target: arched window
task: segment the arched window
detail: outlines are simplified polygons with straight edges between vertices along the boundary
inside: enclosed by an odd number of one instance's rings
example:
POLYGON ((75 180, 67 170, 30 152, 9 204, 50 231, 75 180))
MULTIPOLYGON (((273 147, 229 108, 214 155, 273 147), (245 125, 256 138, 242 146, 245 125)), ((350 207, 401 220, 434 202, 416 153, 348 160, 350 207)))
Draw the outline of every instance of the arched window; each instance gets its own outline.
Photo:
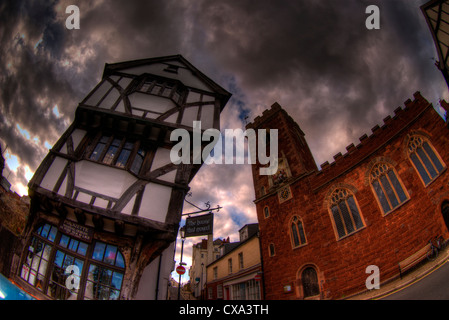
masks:
POLYGON ((415 168, 418 172, 422 180, 426 186, 432 181, 443 171, 444 167, 442 162, 434 149, 428 140, 421 136, 416 135, 411 137, 408 144, 408 148, 409 156, 415 168))
POLYGON ((447 200, 445 200, 442 205, 441 208, 441 210, 445 224, 448 230, 449 230, 449 201, 447 200))
POLYGON ((352 193, 348 189, 342 188, 337 188, 332 194, 330 198, 330 209, 336 230, 338 234, 338 238, 341 238, 353 233, 362 228, 364 224, 354 197, 352 193))
POLYGON ((264 207, 264 217, 267 218, 270 216, 269 208, 267 207, 268 206, 264 207))
POLYGON ((320 290, 318 280, 318 276, 316 270, 312 267, 307 267, 302 271, 301 276, 301 281, 303 289, 304 298, 310 297, 312 296, 316 296, 320 294, 320 290))
POLYGON ((372 186, 379 203, 385 215, 397 207, 408 199, 406 192, 396 174, 392 166, 386 163, 377 163, 372 169, 370 175, 370 182, 372 186))
POLYGON ((306 239, 303 225, 302 221, 298 216, 294 216, 291 221, 290 226, 290 234, 292 246, 294 248, 298 247, 305 244, 306 243, 306 239))
POLYGON ((273 243, 270 243, 269 246, 269 256, 271 257, 275 256, 275 247, 273 243))

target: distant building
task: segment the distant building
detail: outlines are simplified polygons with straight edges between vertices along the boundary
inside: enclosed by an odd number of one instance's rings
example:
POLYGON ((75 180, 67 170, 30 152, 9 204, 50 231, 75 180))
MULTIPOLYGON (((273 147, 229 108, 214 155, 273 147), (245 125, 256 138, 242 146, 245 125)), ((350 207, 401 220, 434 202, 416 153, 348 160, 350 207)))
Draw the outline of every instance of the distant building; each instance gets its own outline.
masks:
MULTIPOLYGON (((255 129, 278 130, 279 144, 279 163, 278 172, 271 176, 259 175, 260 164, 252 165, 263 264, 266 299, 337 299, 366 290, 367 267, 374 264, 380 268, 380 283, 400 276, 407 266, 407 258, 414 256, 424 258, 429 241, 438 236, 449 239, 449 175, 447 168, 449 161, 449 128, 427 100, 417 91, 412 102, 409 98, 405 103, 405 108, 398 107, 392 116, 387 116, 382 126, 376 125, 369 136, 364 134, 357 145, 351 144, 345 148, 348 152, 335 154, 333 163, 324 162, 318 170, 303 132, 298 125, 277 102, 246 127, 255 129)), ((447 108, 447 104, 442 100, 442 106, 447 108)))
POLYGON ((11 184, 7 179, 7 178, 3 176, 3 170, 5 167, 5 160, 3 156, 3 152, 1 146, 0 147, 0 193, 7 192, 11 191, 10 190, 11 184))
POLYGON ((220 248, 220 257, 216 260, 207 266, 206 300, 261 300, 263 296, 262 284, 262 268, 259 241, 258 224, 247 224, 239 230, 240 241, 233 243, 224 243, 220 248))
POLYGON ((220 114, 231 95, 197 69, 181 56, 177 55, 110 64, 106 64, 102 79, 80 103, 76 109, 74 121, 49 152, 35 173, 29 184, 29 194, 31 198, 31 210, 18 261, 11 268, 16 283, 40 299, 114 299, 166 299, 167 280, 174 267, 174 250, 184 199, 190 183, 202 164, 172 163, 170 156, 171 148, 179 142, 170 140, 171 131, 184 129, 193 136, 193 121, 201 121, 203 130, 210 128, 219 129, 220 114))
POLYGON ((196 299, 200 299, 202 295, 206 281, 206 267, 209 262, 218 259, 220 256, 219 248, 225 243, 229 242, 229 238, 227 239, 217 239, 213 241, 213 246, 212 250, 208 250, 208 243, 211 241, 204 239, 200 242, 193 245, 192 250, 192 264, 189 270, 189 274, 191 286, 192 293, 196 299), (209 254, 211 256, 209 259, 209 254))

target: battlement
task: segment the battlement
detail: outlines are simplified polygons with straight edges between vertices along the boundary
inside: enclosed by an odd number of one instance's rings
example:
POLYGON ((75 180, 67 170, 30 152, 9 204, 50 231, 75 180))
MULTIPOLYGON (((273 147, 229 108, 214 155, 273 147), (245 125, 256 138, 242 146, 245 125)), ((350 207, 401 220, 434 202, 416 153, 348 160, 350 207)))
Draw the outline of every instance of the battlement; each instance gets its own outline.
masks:
POLYGON ((247 130, 249 128, 256 128, 260 127, 263 123, 273 116, 278 112, 282 110, 282 108, 279 104, 279 103, 276 102, 271 105, 270 109, 268 109, 264 110, 261 116, 257 116, 253 121, 253 122, 247 124, 246 126, 247 130))
POLYGON ((375 125, 371 130, 371 135, 363 134, 359 139, 359 143, 355 146, 353 142, 345 148, 347 152, 343 154, 340 152, 333 156, 334 161, 330 163, 327 161, 320 165, 321 169, 320 173, 334 166, 341 161, 347 158, 348 156, 360 151, 365 145, 371 145, 371 149, 376 148, 392 137, 409 123, 422 111, 427 108, 430 104, 421 94, 418 90, 413 95, 415 100, 407 99, 404 103, 405 108, 398 107, 394 111, 394 116, 389 115, 383 119, 383 123, 381 126, 375 125))

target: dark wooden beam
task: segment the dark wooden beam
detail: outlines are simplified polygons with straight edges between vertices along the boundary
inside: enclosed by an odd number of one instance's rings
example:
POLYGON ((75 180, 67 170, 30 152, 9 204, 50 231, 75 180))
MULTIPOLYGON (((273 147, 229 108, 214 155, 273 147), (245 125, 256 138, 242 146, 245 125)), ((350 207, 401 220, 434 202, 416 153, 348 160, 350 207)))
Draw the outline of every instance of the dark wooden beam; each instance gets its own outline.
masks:
POLYGON ((80 225, 84 225, 86 221, 86 215, 82 209, 76 208, 74 211, 77 221, 80 225))

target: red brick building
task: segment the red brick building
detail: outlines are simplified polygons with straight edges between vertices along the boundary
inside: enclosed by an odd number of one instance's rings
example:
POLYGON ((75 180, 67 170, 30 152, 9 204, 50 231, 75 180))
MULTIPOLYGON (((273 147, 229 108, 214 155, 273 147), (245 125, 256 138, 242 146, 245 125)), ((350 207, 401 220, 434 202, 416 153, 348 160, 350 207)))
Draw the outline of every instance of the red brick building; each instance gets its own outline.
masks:
MULTIPOLYGON (((366 289, 365 281, 370 274, 365 271, 369 265, 379 266, 381 284, 400 275, 399 263, 411 256, 429 244, 430 239, 440 236, 449 239, 449 175, 446 168, 449 163, 449 128, 430 103, 418 92, 414 94, 414 101, 407 100, 404 108, 394 109, 394 116, 385 117, 383 126, 375 126, 370 136, 363 135, 358 145, 349 145, 345 154, 334 155, 335 162, 325 162, 318 170, 300 126, 276 103, 246 127, 256 129, 278 130, 279 152, 279 163, 278 172, 271 176, 259 175, 259 164, 252 165, 263 262, 266 299, 339 299, 366 289)), ((447 109, 447 104, 442 100, 441 105, 447 109)))

